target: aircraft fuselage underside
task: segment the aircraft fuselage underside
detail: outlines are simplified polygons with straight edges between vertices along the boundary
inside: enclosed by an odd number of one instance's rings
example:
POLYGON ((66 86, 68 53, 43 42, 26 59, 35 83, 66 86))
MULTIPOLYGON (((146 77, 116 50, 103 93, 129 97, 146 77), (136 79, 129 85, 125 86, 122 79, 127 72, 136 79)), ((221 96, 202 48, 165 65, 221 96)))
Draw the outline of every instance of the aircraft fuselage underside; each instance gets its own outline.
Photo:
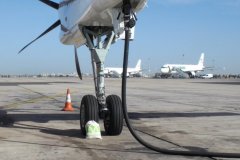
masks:
MULTIPOLYGON (((86 39, 82 32, 82 28, 87 26, 90 27, 105 27, 109 29, 109 31, 114 31, 114 39, 124 39, 124 29, 123 14, 121 14, 122 10, 122 0, 64 0, 60 2, 59 15, 61 23, 60 40, 63 44, 70 45, 74 45, 78 47, 86 43, 86 39)), ((146 0, 131 0, 132 8, 133 8, 133 12, 137 12, 143 8, 146 4, 146 0)), ((132 28, 132 35, 129 39, 134 39, 134 28, 132 28)))

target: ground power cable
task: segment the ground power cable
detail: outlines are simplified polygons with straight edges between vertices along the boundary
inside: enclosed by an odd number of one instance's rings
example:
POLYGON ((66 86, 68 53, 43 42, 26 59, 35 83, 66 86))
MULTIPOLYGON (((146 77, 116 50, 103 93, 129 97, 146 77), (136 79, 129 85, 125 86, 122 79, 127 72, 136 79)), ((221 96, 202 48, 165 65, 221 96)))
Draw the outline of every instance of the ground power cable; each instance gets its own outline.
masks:
POLYGON ((123 65, 122 84, 122 107, 125 120, 127 126, 129 130, 133 136, 139 143, 148 148, 157 152, 170 155, 190 156, 195 156, 213 158, 211 157, 228 158, 240 158, 240 153, 224 153, 217 152, 189 151, 184 151, 170 150, 163 148, 158 147, 151 144, 145 141, 136 133, 131 124, 129 120, 127 108, 126 97, 127 74, 128 63, 129 47, 130 40, 129 35, 130 31, 129 33, 130 28, 129 25, 131 9, 129 6, 131 6, 129 0, 123 0, 123 4, 124 4, 123 8, 125 25, 125 35, 124 50, 123 65))

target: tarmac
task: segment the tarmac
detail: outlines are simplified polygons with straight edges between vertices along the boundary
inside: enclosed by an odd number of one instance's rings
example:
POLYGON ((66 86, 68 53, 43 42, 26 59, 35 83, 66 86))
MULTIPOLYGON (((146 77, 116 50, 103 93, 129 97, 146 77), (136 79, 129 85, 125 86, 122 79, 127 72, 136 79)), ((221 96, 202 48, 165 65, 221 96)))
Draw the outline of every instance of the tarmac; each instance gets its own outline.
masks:
MULTIPOLYGON (((87 94, 95 94, 94 90, 94 86, 92 78, 84 77, 83 82, 76 78, 0 78, 0 160, 54 160, 120 160, 124 159, 139 160, 193 160, 224 159, 222 158, 209 158, 178 156, 174 156, 157 153, 146 148, 137 142, 131 135, 126 126, 124 126, 121 136, 109 136, 105 134, 102 120, 100 121, 102 136, 102 140, 98 139, 87 139, 81 134, 79 118, 79 107, 83 96, 87 94), (65 104, 67 88, 70 88, 72 103, 75 112, 65 112, 61 111, 65 104)), ((129 114, 132 123, 138 134, 148 142, 159 147, 175 150, 191 150, 221 152, 233 152, 240 153, 240 80, 230 79, 157 79, 129 78, 127 85, 127 101, 129 114)), ((110 78, 105 80, 106 84, 106 95, 112 94, 121 95, 121 79, 110 78)))

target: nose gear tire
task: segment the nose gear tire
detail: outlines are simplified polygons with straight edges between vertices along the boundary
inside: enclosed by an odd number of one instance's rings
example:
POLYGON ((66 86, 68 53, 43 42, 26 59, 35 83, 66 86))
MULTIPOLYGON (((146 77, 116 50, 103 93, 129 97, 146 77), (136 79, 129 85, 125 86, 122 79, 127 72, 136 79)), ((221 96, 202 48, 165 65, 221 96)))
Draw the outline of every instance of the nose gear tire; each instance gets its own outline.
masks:
POLYGON ((92 95, 85 95, 82 99, 80 109, 80 123, 81 131, 83 135, 86 135, 86 131, 85 126, 88 121, 93 120, 98 123, 99 119, 98 108, 98 103, 96 97, 92 95))
POLYGON ((107 113, 104 119, 104 125, 105 131, 107 135, 120 135, 122 131, 123 125, 123 115, 122 106, 122 102, 119 96, 115 95, 109 95, 106 99, 107 107, 109 111, 108 115, 107 113))

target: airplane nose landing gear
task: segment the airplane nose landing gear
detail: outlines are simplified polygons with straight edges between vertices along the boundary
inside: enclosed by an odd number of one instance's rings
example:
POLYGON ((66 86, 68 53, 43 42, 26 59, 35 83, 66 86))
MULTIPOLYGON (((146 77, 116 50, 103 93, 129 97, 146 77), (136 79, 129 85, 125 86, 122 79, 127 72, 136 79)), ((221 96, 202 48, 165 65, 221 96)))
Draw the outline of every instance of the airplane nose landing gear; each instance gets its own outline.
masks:
POLYGON ((87 135, 86 134, 85 126, 88 121, 93 120, 98 123, 99 117, 104 119, 104 127, 107 135, 118 135, 122 132, 123 124, 123 116, 121 98, 115 95, 111 95, 106 98, 105 93, 104 70, 104 64, 105 58, 112 43, 114 39, 114 33, 111 31, 114 29, 107 27, 83 27, 82 30, 87 42, 87 46, 91 52, 91 56, 94 80, 96 96, 97 97, 89 95, 83 97, 80 108, 80 124, 83 135, 87 135), (101 40, 105 35, 105 40, 101 40))

